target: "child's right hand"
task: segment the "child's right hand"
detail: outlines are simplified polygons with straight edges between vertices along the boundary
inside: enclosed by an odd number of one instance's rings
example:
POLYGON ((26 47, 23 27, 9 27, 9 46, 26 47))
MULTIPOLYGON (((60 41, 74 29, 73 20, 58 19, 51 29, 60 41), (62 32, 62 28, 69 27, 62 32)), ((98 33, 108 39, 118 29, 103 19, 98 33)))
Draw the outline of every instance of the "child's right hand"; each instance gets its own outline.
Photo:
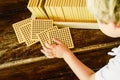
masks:
POLYGON ((43 45, 43 49, 40 51, 43 52, 45 55, 46 56, 49 58, 56 58, 54 57, 59 58, 64 58, 64 55, 72 53, 63 43, 56 39, 53 39, 53 41, 57 44, 51 44, 45 43, 47 44, 43 45))

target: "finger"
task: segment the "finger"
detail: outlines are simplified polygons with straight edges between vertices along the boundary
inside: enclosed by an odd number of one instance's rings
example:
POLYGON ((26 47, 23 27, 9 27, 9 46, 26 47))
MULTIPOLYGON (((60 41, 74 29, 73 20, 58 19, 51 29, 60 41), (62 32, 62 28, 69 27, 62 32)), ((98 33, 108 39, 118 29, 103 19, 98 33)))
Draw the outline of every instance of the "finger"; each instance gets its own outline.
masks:
POLYGON ((42 48, 41 51, 43 53, 44 53, 45 56, 49 58, 54 58, 55 57, 54 54, 45 52, 42 48))
POLYGON ((42 49, 41 50, 41 51, 44 55, 46 52, 42 49))
POLYGON ((62 42, 54 38, 52 39, 55 43, 59 44, 62 44, 62 42))
POLYGON ((44 45, 43 48, 44 51, 47 52, 51 52, 51 49, 47 47, 44 45))
POLYGON ((45 43, 45 46, 49 48, 53 48, 53 46, 51 44, 47 43, 45 43))

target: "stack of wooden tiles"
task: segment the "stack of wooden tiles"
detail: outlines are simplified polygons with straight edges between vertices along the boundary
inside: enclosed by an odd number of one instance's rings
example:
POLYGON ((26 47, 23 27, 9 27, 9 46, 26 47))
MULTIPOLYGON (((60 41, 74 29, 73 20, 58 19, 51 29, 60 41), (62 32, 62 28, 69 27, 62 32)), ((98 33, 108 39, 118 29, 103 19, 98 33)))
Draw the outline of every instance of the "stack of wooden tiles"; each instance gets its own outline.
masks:
POLYGON ((88 11, 86 4, 86 0, 30 0, 28 6, 28 8, 36 18, 47 18, 47 15, 49 19, 52 19, 56 21, 59 21, 64 22, 62 21, 71 22, 95 22, 96 20, 92 14, 88 11))
POLYGON ((38 42, 40 42, 43 46, 46 42, 52 44, 53 44, 52 38, 56 38, 61 41, 69 48, 74 48, 74 44, 73 43, 70 31, 68 27, 66 28, 58 29, 58 27, 57 26, 53 26, 53 20, 49 20, 37 19, 33 19, 29 18, 24 20, 13 24, 13 27, 15 31, 17 38, 20 44, 21 43, 25 42, 28 45, 26 46, 30 46, 38 42))
POLYGON ((29 2, 27 6, 27 8, 31 11, 32 15, 36 18, 40 18, 47 19, 48 18, 44 8, 45 0, 29 0, 29 2))
POLYGON ((47 13, 48 17, 49 15, 50 20, 51 18, 57 21, 70 21, 77 22, 75 21, 79 22, 77 21, 86 22, 92 22, 96 21, 93 15, 91 14, 90 13, 87 8, 86 5, 86 0, 46 0, 45 5, 45 9, 47 13))

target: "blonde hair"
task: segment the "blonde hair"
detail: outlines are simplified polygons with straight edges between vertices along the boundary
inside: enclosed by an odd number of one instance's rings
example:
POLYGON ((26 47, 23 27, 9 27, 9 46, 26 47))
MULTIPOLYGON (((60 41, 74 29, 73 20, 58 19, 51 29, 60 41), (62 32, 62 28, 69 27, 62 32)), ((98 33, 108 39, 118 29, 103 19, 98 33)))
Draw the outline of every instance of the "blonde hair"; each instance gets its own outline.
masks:
POLYGON ((87 5, 89 10, 93 13, 94 13, 95 17, 101 22, 104 23, 113 22, 117 24, 117 26, 120 26, 120 0, 87 0, 87 5))

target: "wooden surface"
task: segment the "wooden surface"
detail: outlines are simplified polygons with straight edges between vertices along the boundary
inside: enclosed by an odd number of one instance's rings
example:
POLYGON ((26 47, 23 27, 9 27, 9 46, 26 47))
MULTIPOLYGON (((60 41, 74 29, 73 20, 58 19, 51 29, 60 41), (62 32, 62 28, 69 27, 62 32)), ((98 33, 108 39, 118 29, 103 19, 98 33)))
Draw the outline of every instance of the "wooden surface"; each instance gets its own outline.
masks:
MULTIPOLYGON (((42 46, 38 43, 29 47, 25 47, 27 46, 23 43, 24 44, 19 44, 17 40, 16 36, 12 27, 12 24, 16 22, 27 18, 31 16, 31 14, 26 8, 28 0, 0 0, 0 66, 1 66, 8 63, 12 63, 14 64, 14 61, 16 61, 20 62, 20 60, 24 61, 25 60, 34 58, 44 56, 40 51, 41 47, 42 46)), ((120 38, 115 39, 105 36, 101 31, 97 30, 89 30, 75 29, 71 29, 70 28, 73 39, 75 47, 76 48, 72 50, 78 58, 91 68, 96 71, 98 70, 106 64, 107 64, 108 60, 109 60, 110 56, 107 55, 107 52, 111 50, 111 48, 112 48, 119 45, 120 43, 120 38)), ((11 67, 2 67, 0 70, 0 80, 78 80, 78 79, 74 74, 69 67, 64 61, 63 59, 48 59, 46 58, 30 63, 21 64, 17 65, 12 65, 11 67)))

